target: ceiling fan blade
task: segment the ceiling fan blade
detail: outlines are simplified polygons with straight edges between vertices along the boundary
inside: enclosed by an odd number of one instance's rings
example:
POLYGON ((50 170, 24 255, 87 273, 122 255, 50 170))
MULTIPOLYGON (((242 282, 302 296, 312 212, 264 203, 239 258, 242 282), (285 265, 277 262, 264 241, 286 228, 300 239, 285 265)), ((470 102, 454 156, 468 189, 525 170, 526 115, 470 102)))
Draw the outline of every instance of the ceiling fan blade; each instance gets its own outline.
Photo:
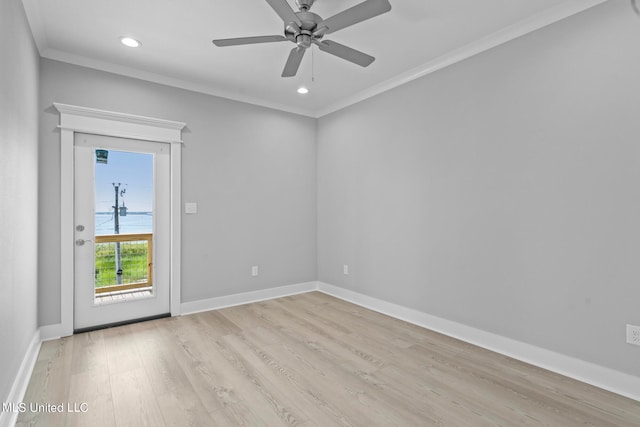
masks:
POLYGON ((323 34, 330 34, 344 28, 385 13, 391 10, 391 5, 388 0, 367 0, 361 3, 335 15, 317 24, 318 28, 326 27, 328 28, 323 34))
POLYGON ((375 59, 374 57, 354 49, 329 40, 314 42, 319 46, 320 50, 331 54, 363 67, 369 66, 375 59))
POLYGON ((281 18, 285 24, 292 22, 296 23, 298 26, 302 26, 302 22, 300 20, 296 15, 294 11, 286 0, 266 0, 267 2, 281 18))
POLYGON ((286 37, 278 35, 274 35, 272 36, 264 36, 250 37, 236 38, 222 39, 212 40, 213 44, 219 47, 233 46, 250 44, 265 43, 284 41, 289 41, 286 37))
POLYGON ((290 54, 288 58, 282 73, 282 77, 291 77, 295 76, 297 72, 303 57, 306 50, 305 48, 297 46, 291 50, 290 54))

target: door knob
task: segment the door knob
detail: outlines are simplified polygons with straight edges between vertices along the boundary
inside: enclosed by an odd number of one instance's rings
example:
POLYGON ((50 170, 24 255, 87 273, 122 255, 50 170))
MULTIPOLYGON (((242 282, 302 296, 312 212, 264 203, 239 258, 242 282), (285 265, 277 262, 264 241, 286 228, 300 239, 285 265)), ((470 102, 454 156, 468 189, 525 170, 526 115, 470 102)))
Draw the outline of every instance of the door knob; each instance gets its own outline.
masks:
POLYGON ((75 242, 76 245, 78 246, 82 246, 87 242, 92 242, 92 240, 78 239, 75 242))

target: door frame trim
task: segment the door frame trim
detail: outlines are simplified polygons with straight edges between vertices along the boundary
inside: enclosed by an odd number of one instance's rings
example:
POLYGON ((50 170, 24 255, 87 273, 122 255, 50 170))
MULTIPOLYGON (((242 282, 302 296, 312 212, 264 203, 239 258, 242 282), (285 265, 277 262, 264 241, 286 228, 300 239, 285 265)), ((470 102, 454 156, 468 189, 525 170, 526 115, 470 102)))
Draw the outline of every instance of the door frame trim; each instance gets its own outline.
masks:
POLYGON ((74 322, 74 179, 74 140, 76 132, 149 141, 163 143, 170 143, 170 201, 171 205, 170 220, 170 307, 172 316, 180 315, 181 291, 181 164, 182 130, 186 127, 185 123, 128 114, 77 106, 58 103, 52 103, 60 114, 60 133, 61 197, 60 249, 61 265, 61 313, 60 336, 68 336, 73 334, 74 322))

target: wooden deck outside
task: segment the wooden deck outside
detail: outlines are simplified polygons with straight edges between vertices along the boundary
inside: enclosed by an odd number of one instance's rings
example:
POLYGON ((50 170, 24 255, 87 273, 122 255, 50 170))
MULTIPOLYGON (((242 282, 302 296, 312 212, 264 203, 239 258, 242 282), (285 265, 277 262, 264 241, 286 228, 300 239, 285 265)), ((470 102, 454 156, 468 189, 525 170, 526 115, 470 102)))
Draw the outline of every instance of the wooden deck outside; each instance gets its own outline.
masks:
POLYGON ((123 291, 129 291, 151 287, 153 286, 152 267, 153 256, 152 233, 142 233, 138 234, 116 234, 95 236, 95 244, 106 243, 123 243, 130 242, 147 241, 147 279, 146 281, 108 286, 96 287, 95 292, 97 296, 101 294, 123 291))

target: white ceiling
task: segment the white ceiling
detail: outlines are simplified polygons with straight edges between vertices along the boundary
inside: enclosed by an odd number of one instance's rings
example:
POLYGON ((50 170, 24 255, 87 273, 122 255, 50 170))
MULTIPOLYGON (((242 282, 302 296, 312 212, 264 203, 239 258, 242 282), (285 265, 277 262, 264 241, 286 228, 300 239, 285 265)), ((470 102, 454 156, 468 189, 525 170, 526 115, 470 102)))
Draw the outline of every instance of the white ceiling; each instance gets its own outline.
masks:
MULTIPOLYGON (((265 0, 22 0, 41 56, 170 85, 311 116, 318 117, 468 57, 601 3, 607 0, 390 0, 393 9, 388 13, 344 29, 325 37, 375 56, 377 61, 367 68, 360 67, 313 48, 313 56, 307 52, 296 77, 283 79, 280 75, 293 43, 273 43, 220 48, 211 43, 211 39, 283 34, 283 22, 265 0), (139 39, 144 45, 137 49, 125 48, 118 39, 125 35, 139 39), (302 97, 295 92, 300 85, 308 86, 312 92, 302 97)), ((356 4, 362 0, 317 0, 311 10, 325 19, 356 4)), ((294 0, 287 1, 297 11, 294 0)))

